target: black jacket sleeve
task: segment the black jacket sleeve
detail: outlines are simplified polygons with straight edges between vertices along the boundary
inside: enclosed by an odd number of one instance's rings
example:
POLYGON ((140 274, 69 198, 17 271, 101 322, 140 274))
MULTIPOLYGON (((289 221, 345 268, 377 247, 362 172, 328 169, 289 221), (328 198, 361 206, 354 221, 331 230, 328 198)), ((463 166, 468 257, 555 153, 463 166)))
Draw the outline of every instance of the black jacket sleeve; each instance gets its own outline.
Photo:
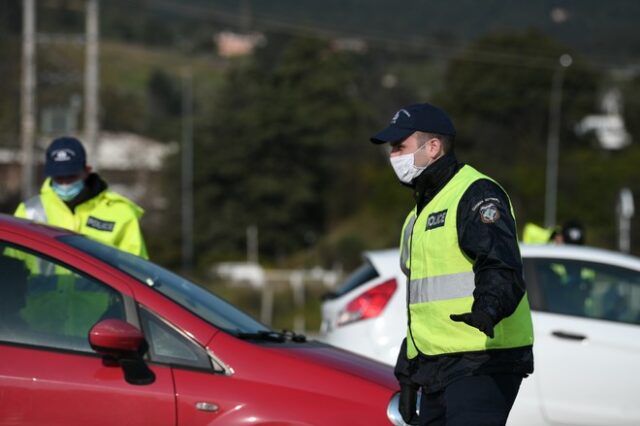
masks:
POLYGON ((397 361, 395 366, 394 373, 398 381, 401 386, 406 385, 414 385, 411 379, 413 372, 413 361, 408 359, 406 353, 406 337, 402 342, 398 355, 397 361))
POLYGON ((482 179, 473 183, 461 198, 457 213, 457 225, 460 249, 472 259, 475 278, 474 302, 472 310, 487 313, 497 323, 514 312, 525 292, 522 265, 518 244, 515 220, 511 212, 509 200, 506 194, 498 184, 486 179, 482 179))

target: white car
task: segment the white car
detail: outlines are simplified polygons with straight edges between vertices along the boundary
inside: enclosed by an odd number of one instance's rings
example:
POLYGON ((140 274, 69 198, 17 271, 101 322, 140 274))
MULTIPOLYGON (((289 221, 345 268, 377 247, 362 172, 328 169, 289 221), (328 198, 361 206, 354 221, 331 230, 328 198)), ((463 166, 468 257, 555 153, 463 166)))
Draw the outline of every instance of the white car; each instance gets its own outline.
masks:
MULTIPOLYGON (((640 258, 594 248, 564 245, 522 245, 521 250, 534 327, 534 374, 524 380, 509 419, 508 425, 640 425, 640 258)), ((365 252, 364 264, 335 291, 326 295, 322 307, 321 339, 331 344, 394 365, 406 328, 406 279, 399 268, 399 250, 365 252)))

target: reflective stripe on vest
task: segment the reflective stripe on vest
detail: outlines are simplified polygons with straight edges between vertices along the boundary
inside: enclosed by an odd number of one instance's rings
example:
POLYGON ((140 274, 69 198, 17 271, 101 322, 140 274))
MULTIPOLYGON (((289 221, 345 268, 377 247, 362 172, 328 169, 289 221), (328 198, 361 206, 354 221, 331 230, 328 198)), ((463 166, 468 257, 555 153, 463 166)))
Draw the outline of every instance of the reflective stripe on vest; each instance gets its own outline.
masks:
POLYGON ((410 248, 409 247, 411 239, 411 236, 417 217, 418 216, 414 215, 409 219, 409 222, 406 226, 403 234, 401 250, 400 265, 402 271, 408 278, 410 275, 410 268, 407 266, 409 261, 410 248))
POLYGON ((25 210, 26 218, 39 222, 43 223, 47 223, 47 216, 40 196, 38 195, 32 197, 25 201, 25 210))
POLYGON ((409 287, 409 303, 413 304, 416 303, 430 302, 449 299, 453 299, 472 296, 475 288, 475 274, 472 272, 464 272, 462 273, 430 277, 410 281, 409 287))

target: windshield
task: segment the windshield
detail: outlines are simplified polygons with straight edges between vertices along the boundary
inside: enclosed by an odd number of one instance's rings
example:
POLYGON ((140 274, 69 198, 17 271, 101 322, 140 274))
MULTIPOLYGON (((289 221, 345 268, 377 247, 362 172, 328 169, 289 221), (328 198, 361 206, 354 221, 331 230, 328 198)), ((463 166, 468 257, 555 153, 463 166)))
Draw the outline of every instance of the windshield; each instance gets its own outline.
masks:
POLYGON ((65 243, 93 256, 122 271, 159 292, 213 325, 232 334, 247 333, 258 333, 271 330, 265 326, 227 302, 203 288, 165 269, 142 258, 94 241, 79 235, 65 235, 57 238, 65 243))

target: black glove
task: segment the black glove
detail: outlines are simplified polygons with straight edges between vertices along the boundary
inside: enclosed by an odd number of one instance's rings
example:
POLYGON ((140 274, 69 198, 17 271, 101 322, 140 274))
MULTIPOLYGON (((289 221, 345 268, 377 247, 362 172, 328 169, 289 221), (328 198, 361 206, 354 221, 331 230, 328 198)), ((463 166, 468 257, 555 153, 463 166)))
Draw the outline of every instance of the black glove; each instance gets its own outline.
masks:
POLYGON ((467 313, 459 314, 451 314, 450 317, 451 320, 459 322, 463 322, 470 326, 474 327, 486 334, 488 337, 493 338, 494 336, 494 322, 490 315, 484 312, 480 311, 476 311, 467 313))
POLYGON ((401 384, 401 387, 399 403, 399 410, 404 422, 410 425, 419 425, 418 418, 416 413, 417 391, 418 388, 412 385, 405 384, 401 384))

